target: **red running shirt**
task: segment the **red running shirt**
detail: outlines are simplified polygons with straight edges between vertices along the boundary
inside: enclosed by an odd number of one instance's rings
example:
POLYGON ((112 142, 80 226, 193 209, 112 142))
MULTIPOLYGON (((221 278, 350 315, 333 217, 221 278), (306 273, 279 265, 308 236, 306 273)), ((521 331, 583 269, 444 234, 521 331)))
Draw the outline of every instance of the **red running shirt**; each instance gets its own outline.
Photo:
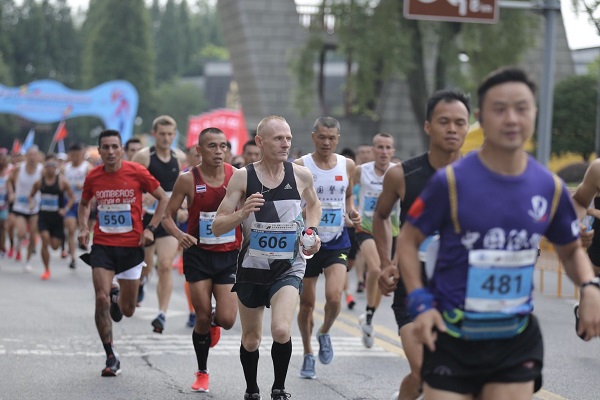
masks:
POLYGON ((212 220, 216 211, 224 198, 226 193, 226 188, 235 169, 229 164, 224 163, 225 173, 225 178, 222 185, 218 187, 213 187, 206 184, 201 175, 198 167, 194 167, 190 169, 194 179, 194 198, 192 204, 188 206, 189 221, 187 231, 188 234, 198 239, 198 245, 200 248, 214 252, 225 252, 240 249, 242 235, 240 225, 233 230, 216 238, 212 232, 212 220))
POLYGON ((144 192, 152 193, 161 185, 142 165, 124 160, 120 169, 115 172, 106 172, 103 165, 96 167, 90 171, 85 180, 83 187, 82 198, 88 201, 95 197, 98 205, 98 220, 94 229, 93 243, 102 245, 128 247, 139 247, 139 242, 143 232, 142 217, 142 196, 144 192))

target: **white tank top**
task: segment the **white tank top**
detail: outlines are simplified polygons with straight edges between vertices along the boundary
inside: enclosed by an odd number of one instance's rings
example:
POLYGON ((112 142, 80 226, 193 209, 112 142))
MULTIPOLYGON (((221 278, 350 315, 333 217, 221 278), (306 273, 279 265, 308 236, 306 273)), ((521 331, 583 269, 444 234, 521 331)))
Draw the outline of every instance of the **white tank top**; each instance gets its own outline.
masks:
MULTIPOLYGON (((362 217, 362 229, 368 232, 372 233, 373 229, 373 215, 379 194, 382 192, 384 175, 379 176, 375 172, 375 162, 373 161, 361 165, 361 178, 360 185, 358 211, 362 217)), ((398 226, 396 220, 400 213, 400 202, 398 201, 393 207, 391 215, 396 218, 392 218, 393 226, 397 230, 398 226)), ((391 162, 388 167, 388 170, 396 164, 391 162)))
POLYGON ((87 162, 83 162, 80 166, 74 167, 71 162, 70 162, 65 165, 64 170, 64 175, 66 179, 69 183, 73 191, 74 195, 74 199, 75 203, 79 203, 81 199, 83 184, 87 175, 89 166, 88 166, 87 162))
POLYGON ((346 193, 349 184, 347 172, 346 158, 336 153, 337 164, 332 169, 326 170, 319 168, 313 160, 312 155, 309 154, 302 157, 304 165, 312 172, 313 176, 315 189, 322 208, 322 215, 319 227, 319 236, 323 243, 330 242, 339 238, 343 233, 343 229, 345 225, 345 217, 346 211, 345 207, 346 193))
POLYGON ((30 210, 28 197, 34 184, 41 178, 43 167, 42 163, 37 164, 35 172, 31 175, 26 172, 26 164, 24 161, 19 167, 19 171, 15 188, 15 201, 13 205, 13 210, 22 214, 33 215, 39 213, 40 197, 40 192, 37 193, 34 198, 34 208, 30 210))

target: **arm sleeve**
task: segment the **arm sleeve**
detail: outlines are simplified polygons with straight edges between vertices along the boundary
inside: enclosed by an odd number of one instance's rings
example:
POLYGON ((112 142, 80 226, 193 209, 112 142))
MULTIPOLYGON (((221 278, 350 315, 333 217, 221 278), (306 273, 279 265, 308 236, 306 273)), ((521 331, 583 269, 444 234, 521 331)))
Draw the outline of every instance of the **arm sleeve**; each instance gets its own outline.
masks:
POLYGON ((579 225, 573 203, 569 192, 563 182, 561 195, 559 199, 559 203, 552 221, 546 230, 545 235, 550 242, 560 245, 564 245, 573 242, 579 238, 579 225))
POLYGON ((406 220, 420 230, 426 237, 438 231, 447 219, 449 219, 450 212, 448 186, 444 168, 435 174, 428 182, 424 189, 413 203, 408 212, 406 220))

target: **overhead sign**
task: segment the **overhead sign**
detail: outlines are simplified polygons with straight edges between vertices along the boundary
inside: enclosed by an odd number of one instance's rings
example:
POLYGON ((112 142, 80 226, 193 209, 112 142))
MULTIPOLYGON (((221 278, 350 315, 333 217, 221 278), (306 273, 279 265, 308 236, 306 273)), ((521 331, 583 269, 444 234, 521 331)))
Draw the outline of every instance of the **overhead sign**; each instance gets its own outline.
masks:
POLYGON ((241 154, 242 147, 249 138, 245 124, 243 112, 241 110, 220 109, 198 115, 189 117, 186 145, 187 149, 198 145, 198 138, 202 130, 211 127, 215 127, 223 131, 227 139, 232 144, 232 154, 241 154))
POLYGON ((121 80, 107 82, 89 90, 82 91, 72 90, 66 87, 61 82, 50 80, 40 80, 14 88, 0 85, 0 113, 16 114, 30 121, 40 123, 49 123, 62 121, 69 118, 84 116, 96 116, 102 120, 106 129, 113 129, 119 131, 124 142, 132 136, 134 123, 138 106, 138 94, 135 88, 131 83, 121 80))
POLYGON ((497 0, 404 0, 404 18, 412 19, 458 22, 483 23, 497 23, 499 14, 499 6, 497 0))

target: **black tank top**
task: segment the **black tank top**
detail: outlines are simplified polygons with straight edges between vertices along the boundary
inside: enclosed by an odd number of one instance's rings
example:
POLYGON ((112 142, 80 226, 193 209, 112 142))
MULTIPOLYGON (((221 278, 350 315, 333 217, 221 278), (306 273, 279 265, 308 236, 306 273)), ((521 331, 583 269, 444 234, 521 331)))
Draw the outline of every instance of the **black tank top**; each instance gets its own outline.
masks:
POLYGON ((179 166, 175 152, 171 150, 171 157, 168 162, 164 162, 158 157, 154 145, 150 149, 150 162, 147 170, 160 182, 161 186, 165 191, 170 192, 172 191, 175 182, 180 172, 179 166))
POLYGON ((428 158, 428 153, 423 154, 403 162, 402 163, 405 179, 405 196, 401 203, 401 212, 400 219, 401 225, 405 220, 406 216, 410 208, 425 186, 430 178, 434 175, 436 171, 430 164, 428 158))
POLYGON ((60 190, 59 182, 59 178, 60 177, 56 176, 55 181, 51 186, 46 183, 46 178, 42 177, 40 188, 41 198, 40 209, 40 213, 56 213, 64 203, 63 194, 60 190))

